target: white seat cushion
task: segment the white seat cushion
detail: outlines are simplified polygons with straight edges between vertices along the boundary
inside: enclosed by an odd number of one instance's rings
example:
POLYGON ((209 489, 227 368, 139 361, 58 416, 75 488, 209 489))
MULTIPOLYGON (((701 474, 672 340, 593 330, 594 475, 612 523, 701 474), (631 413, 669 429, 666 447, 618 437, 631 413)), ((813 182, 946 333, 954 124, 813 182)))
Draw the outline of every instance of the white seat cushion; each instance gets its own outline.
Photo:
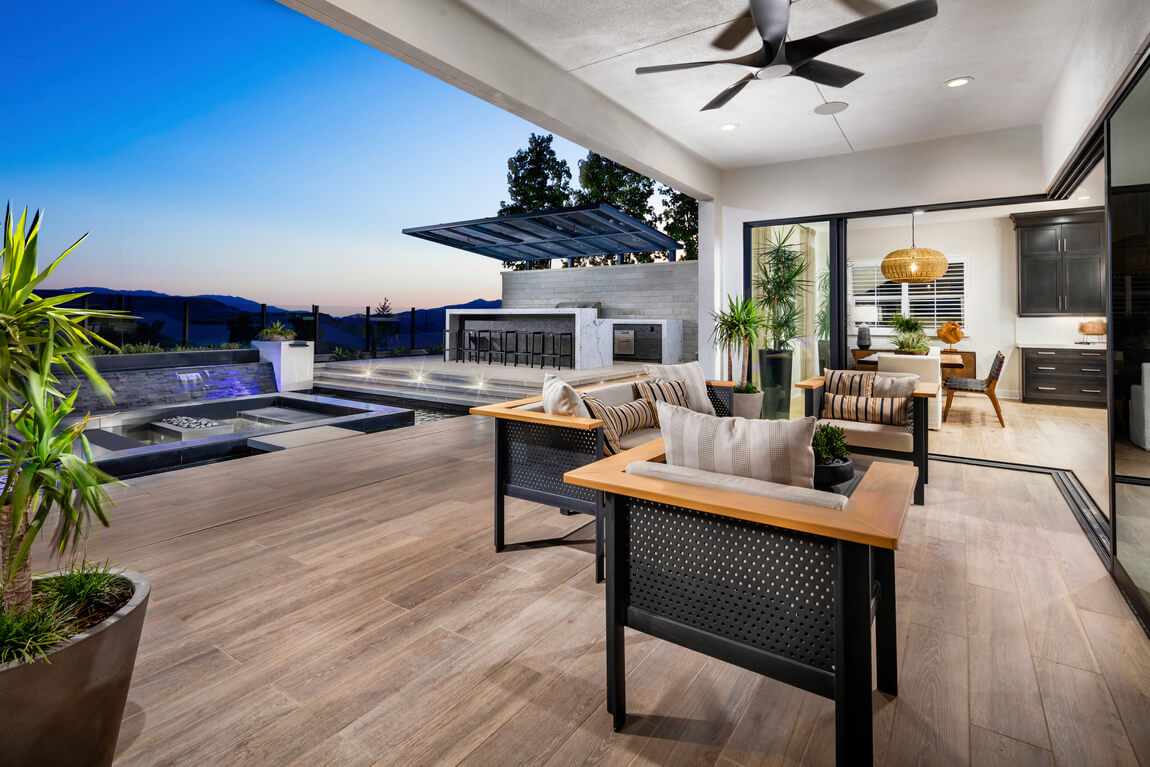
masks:
POLYGON ((673 481, 703 487, 786 501, 835 510, 842 510, 848 501, 846 496, 822 491, 744 477, 716 473, 691 468, 646 461, 629 463, 626 472, 633 475, 673 481))
POLYGON ((590 414, 576 390, 567 382, 558 376, 548 373, 545 377, 542 390, 542 401, 544 412, 548 414, 591 418, 590 414))
POLYGON ((823 419, 818 422, 844 428, 847 445, 855 447, 888 450, 900 452, 913 452, 913 434, 904 427, 834 419, 823 419))
POLYGON ((658 427, 652 428, 640 429, 626 434, 620 437, 618 441, 620 446, 624 451, 644 444, 653 440, 658 439, 661 435, 661 431, 658 427))

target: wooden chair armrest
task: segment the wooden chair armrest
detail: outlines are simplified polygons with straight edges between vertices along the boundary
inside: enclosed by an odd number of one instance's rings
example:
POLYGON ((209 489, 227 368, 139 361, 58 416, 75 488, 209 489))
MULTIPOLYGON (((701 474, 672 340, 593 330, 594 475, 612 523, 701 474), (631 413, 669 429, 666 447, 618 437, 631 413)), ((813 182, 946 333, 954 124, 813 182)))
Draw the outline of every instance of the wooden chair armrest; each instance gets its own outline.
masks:
POLYGON ((824 377, 819 376, 806 379, 795 384, 796 388, 803 389, 816 389, 824 386, 825 381, 824 377))
POLYGON ((916 386, 913 396, 920 398, 933 398, 938 395, 940 384, 936 382, 919 382, 916 386))
MULTIPOLYGON (((541 424, 564 428, 569 428, 585 430, 592 430, 603 426, 601 419, 557 415, 534 411, 518 409, 519 401, 507 403, 472 407, 469 412, 474 415, 541 424)), ((531 404, 533 400, 528 399, 520 404, 531 404)))
POLYGON ((707 380, 706 383, 708 386, 715 387, 734 387, 737 383, 734 381, 712 380, 707 380))
POLYGON ((664 459, 664 446, 662 438, 570 471, 563 476, 566 483, 606 492, 853 542, 889 549, 897 549, 903 525, 913 497, 918 471, 914 466, 880 462, 872 464, 844 509, 839 511, 665 480, 626 474, 626 466, 635 461, 660 461, 664 459))

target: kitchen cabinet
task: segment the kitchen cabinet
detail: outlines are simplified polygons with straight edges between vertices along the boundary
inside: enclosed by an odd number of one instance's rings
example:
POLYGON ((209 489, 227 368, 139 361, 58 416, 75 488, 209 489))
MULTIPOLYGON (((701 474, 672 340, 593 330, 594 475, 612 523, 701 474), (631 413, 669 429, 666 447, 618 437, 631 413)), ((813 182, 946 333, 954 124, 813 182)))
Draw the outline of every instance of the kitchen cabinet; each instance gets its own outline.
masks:
POLYGON ((1106 261, 1104 240, 1105 232, 1104 212, 1101 207, 1063 211, 1011 214, 1017 234, 1018 250, 1019 316, 1105 315, 1105 279, 1106 261))

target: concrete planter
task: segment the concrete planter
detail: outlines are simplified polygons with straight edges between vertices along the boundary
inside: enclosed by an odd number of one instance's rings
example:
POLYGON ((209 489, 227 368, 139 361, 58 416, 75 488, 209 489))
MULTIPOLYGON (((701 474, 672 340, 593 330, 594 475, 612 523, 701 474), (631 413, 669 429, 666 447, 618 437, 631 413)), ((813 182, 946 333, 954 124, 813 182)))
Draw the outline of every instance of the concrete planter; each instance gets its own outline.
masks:
POLYGON ((733 416, 751 419, 760 419, 763 402, 763 392, 747 393, 741 393, 735 392, 733 395, 733 416))
POLYGON ((239 349, 235 350, 213 350, 182 352, 162 352, 156 353, 100 355, 92 357, 93 364, 97 371, 103 373, 125 370, 139 370, 184 367, 194 367, 255 362, 259 359, 257 351, 250 349, 239 349))
POLYGON ((123 570, 121 574, 132 582, 135 590, 129 602, 112 616, 49 653, 47 662, 0 664, 0 764, 45 767, 73 767, 79 764, 104 767, 112 764, 150 592, 150 582, 138 573, 123 570))
POLYGON ((313 386, 314 366, 314 342, 296 341, 253 341, 252 346, 259 351, 261 362, 272 363, 278 392, 310 390, 313 386))

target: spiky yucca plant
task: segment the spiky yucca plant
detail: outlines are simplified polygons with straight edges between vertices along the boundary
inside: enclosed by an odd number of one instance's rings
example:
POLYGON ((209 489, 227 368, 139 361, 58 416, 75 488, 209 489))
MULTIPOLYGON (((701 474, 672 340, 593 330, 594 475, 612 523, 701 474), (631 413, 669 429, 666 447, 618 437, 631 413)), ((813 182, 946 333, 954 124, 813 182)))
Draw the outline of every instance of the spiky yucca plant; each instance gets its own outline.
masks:
POLYGON ((85 320, 123 316, 121 312, 69 308, 64 305, 84 297, 81 293, 42 298, 33 292, 83 240, 84 236, 42 270, 37 269, 37 247, 41 216, 38 212, 28 224, 26 210, 14 222, 10 205, 5 217, 0 266, 0 412, 5 424, 0 436, 0 604, 5 611, 24 611, 31 603, 31 576, 29 556, 33 544, 48 520, 57 516, 55 543, 60 554, 77 545, 93 520, 108 525, 106 483, 112 479, 92 465, 90 450, 83 433, 84 421, 64 428, 63 421, 73 411, 75 392, 67 396, 58 389, 57 371, 76 379, 79 371, 106 397, 112 392, 94 368, 86 350, 88 346, 114 347, 84 325, 85 320))
POLYGON ((738 299, 733 296, 728 296, 728 308, 713 314, 714 326, 713 335, 716 345, 725 350, 727 355, 727 372, 729 380, 736 380, 742 393, 749 393, 746 386, 748 375, 751 346, 764 328, 765 319, 762 313, 751 299, 738 299), (741 365, 736 378, 733 368, 734 353, 736 349, 741 352, 741 365))
POLYGON ((807 277, 807 264, 801 246, 791 243, 797 227, 792 226, 784 232, 773 234, 766 247, 756 254, 757 273, 754 279, 754 287, 758 291, 757 304, 765 316, 765 330, 768 343, 771 349, 778 350, 786 349, 799 334, 804 315, 802 297, 809 285, 807 277))

